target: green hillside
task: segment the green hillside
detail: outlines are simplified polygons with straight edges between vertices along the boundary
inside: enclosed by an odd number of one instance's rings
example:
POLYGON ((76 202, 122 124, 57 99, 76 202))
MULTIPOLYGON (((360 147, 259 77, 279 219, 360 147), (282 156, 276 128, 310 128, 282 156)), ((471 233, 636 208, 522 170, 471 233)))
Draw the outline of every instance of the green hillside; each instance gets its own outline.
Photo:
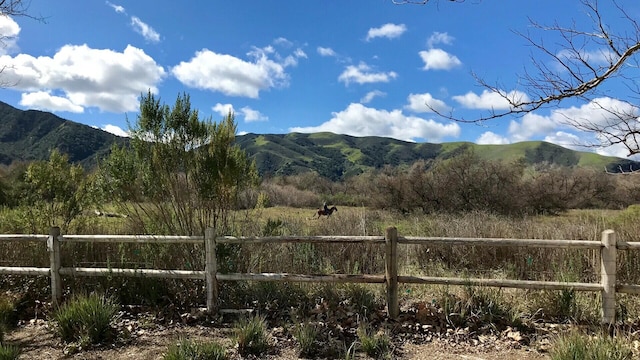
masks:
MULTIPOLYGON (((452 142, 439 144, 407 142, 383 137, 357 137, 324 132, 308 134, 297 133, 281 134, 249 134, 236 136, 236 141, 256 162, 260 174, 264 176, 291 175, 314 170, 321 175, 335 181, 373 169, 379 169, 385 166, 408 166, 418 160, 429 160, 448 159, 471 149, 484 160, 523 161, 528 165, 549 164, 572 167, 591 167, 616 171, 640 168, 640 163, 625 159, 601 156, 590 152, 578 152, 545 142, 532 141, 506 145, 480 145, 467 142, 452 142)), ((47 159, 51 150, 56 148, 69 155, 71 161, 89 167, 94 166, 98 160, 106 155, 113 143, 125 144, 128 140, 94 128, 67 120, 47 112, 31 110, 22 111, 0 101, 0 165, 8 165, 14 162, 24 162, 47 159)))
POLYGON ((7 104, 0 102, 0 164, 8 165, 14 162, 25 162, 48 159, 51 149, 58 149, 69 156, 70 161, 90 167, 96 164, 97 159, 107 154, 111 146, 115 142, 124 143, 126 140, 104 131, 64 119, 47 112, 32 110, 25 111, 17 109, 7 104))
POLYGON ((409 165, 418 160, 433 160, 450 158, 470 149, 483 159, 509 161, 524 161, 527 165, 550 164, 571 167, 589 167, 618 172, 620 167, 626 170, 631 166, 639 168, 639 163, 626 159, 602 156, 594 153, 574 151, 554 144, 538 141, 531 141, 505 145, 480 145, 467 142, 452 142, 439 144, 407 142, 383 137, 357 137, 327 133, 304 134, 300 133, 288 134, 248 134, 237 137, 237 142, 255 159, 261 174, 273 176, 294 174, 307 171, 316 171, 321 175, 336 181, 371 169, 379 169, 386 165, 396 166, 409 165))

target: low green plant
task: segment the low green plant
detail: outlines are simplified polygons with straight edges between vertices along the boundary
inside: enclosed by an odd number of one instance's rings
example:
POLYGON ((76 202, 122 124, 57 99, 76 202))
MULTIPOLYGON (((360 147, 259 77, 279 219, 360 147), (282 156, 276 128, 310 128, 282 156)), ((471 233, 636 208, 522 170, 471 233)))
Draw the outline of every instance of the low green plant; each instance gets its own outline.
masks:
POLYGON ((53 314, 53 319, 56 324, 56 332, 64 342, 78 342, 83 345, 102 343, 111 339, 114 334, 114 330, 111 325, 114 319, 119 307, 112 298, 93 293, 89 295, 78 295, 74 296, 67 302, 58 308, 53 314))
POLYGON ((371 328, 366 324, 361 324, 357 330, 357 334, 361 348, 368 356, 375 358, 391 358, 391 341, 389 336, 384 331, 380 331, 374 334, 371 328))
POLYGON ((258 315, 250 317, 242 317, 236 324, 234 330, 234 338, 238 345, 238 351, 242 356, 251 355, 260 355, 269 348, 267 328, 265 317, 258 315))
POLYGON ((4 334, 9 328, 13 327, 15 319, 15 308, 13 303, 4 297, 0 297, 0 344, 3 340, 4 334))
POLYGON ((304 322, 295 328, 294 333, 294 338, 298 341, 299 347, 299 355, 306 357, 313 357, 317 355, 320 351, 320 345, 318 342, 319 331, 316 325, 312 324, 308 322, 304 322))
POLYGON ((550 354, 552 360, 572 360, 576 359, 593 360, 627 360, 633 358, 632 346, 625 338, 620 336, 612 337, 607 334, 591 337, 577 331, 573 331, 568 334, 560 336, 551 349, 550 354))
POLYGON ((17 346, 4 344, 0 344, 0 360, 17 360, 19 357, 21 352, 19 348, 17 346))
POLYGON ((199 343, 185 339, 182 339, 169 346, 167 353, 164 355, 163 360, 224 360, 229 359, 223 346, 218 343, 214 342, 199 343))

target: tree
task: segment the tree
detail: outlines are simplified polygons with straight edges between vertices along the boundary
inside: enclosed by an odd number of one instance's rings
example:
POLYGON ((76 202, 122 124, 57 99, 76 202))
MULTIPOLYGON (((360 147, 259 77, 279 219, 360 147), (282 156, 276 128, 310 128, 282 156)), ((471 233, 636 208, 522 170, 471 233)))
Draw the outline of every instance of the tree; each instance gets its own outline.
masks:
POLYGON ((189 95, 178 96, 173 108, 162 104, 150 91, 146 96, 142 96, 137 121, 130 129, 131 147, 114 147, 109 157, 101 164, 98 178, 105 200, 113 202, 146 232, 190 235, 203 234, 205 228, 211 226, 220 229, 226 227, 229 210, 233 209, 239 193, 245 189, 257 185, 257 172, 254 164, 234 141, 236 129, 234 116, 231 112, 219 123, 212 123, 210 119, 201 120, 197 110, 191 110, 189 95))
POLYGON ((85 189, 85 178, 83 168, 79 165, 73 165, 69 163, 67 155, 61 153, 57 150, 53 150, 48 161, 37 161, 30 164, 24 175, 24 186, 21 196, 22 202, 30 212, 30 221, 33 233, 48 229, 40 229, 40 222, 46 222, 45 226, 59 225, 64 232, 73 220, 81 214, 88 198, 85 189))
MULTIPOLYGON (((586 143, 587 146, 602 146, 623 145, 631 155, 640 153, 640 108, 637 104, 640 88, 636 82, 637 71, 640 64, 640 22, 620 4, 625 1, 607 0, 610 9, 614 9, 618 16, 605 19, 598 0, 579 0, 586 10, 586 15, 591 21, 591 28, 580 28, 574 24, 566 26, 557 22, 551 25, 544 25, 532 20, 531 25, 534 30, 559 39, 559 44, 553 45, 535 38, 532 33, 519 33, 541 57, 531 56, 531 65, 516 79, 521 88, 515 91, 505 91, 503 86, 492 84, 474 74, 479 84, 487 90, 500 96, 509 105, 507 111, 490 110, 476 117, 468 118, 457 116, 454 112, 446 113, 432 107, 433 111, 446 118, 460 122, 478 123, 514 115, 519 116, 544 108, 555 107, 571 99, 583 101, 601 116, 596 119, 575 118, 571 113, 563 113, 564 123, 579 130, 594 134, 598 141, 586 143), (607 85, 614 81, 620 82, 627 91, 615 93, 615 99, 608 96, 607 85)), ((428 1, 402 1, 402 3, 425 3, 428 1)))

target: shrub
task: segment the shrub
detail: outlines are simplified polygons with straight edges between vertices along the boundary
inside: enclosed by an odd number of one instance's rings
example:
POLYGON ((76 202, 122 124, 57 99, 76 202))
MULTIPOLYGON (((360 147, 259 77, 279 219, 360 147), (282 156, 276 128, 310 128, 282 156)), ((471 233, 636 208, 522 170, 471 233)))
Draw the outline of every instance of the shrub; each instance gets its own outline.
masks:
POLYGON ((371 328, 365 324, 361 324, 357 330, 357 335, 360 342, 361 348, 368 356, 375 358, 390 358, 391 352, 391 341, 389 336, 385 332, 381 331, 373 335, 371 328))
POLYGON ((251 354, 256 355, 260 355, 268 349, 268 337, 265 317, 258 315, 251 317, 245 317, 236 323, 234 331, 235 339, 238 345, 238 352, 243 356, 251 354))
POLYGON ((17 360, 19 357, 20 353, 20 349, 17 347, 12 345, 0 344, 0 360, 17 360))
POLYGON ((78 341, 83 345, 92 344, 96 344, 110 340, 114 334, 114 330, 111 325, 119 306, 110 298, 103 295, 94 294, 88 295, 81 295, 75 296, 55 311, 53 315, 53 319, 56 323, 56 332, 64 342, 71 342, 78 341))
POLYGON ((577 331, 573 331, 566 335, 560 336, 552 348, 550 353, 552 360, 571 360, 575 359, 594 360, 625 360, 634 358, 631 345, 622 337, 611 337, 606 334, 601 336, 597 336, 592 338, 580 333, 577 331))
POLYGON ((164 355, 163 360, 224 360, 228 358, 222 345, 214 342, 202 343, 198 343, 184 339, 183 339, 170 346, 166 354, 164 355))

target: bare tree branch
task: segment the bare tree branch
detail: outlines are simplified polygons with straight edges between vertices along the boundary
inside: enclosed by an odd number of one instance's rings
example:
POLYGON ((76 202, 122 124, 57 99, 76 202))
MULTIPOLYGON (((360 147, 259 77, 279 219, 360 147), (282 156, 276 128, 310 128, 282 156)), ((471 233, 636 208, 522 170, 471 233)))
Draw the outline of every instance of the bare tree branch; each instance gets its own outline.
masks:
POLYGON ((604 119, 594 121, 572 118, 566 114, 566 124, 587 132, 594 133, 600 142, 599 147, 619 144, 625 146, 631 155, 640 153, 640 108, 638 104, 640 93, 637 78, 640 65, 640 24, 615 0, 610 0, 620 17, 608 22, 603 17, 598 5, 598 0, 581 0, 593 25, 591 29, 579 29, 575 23, 569 26, 562 26, 556 22, 550 26, 545 26, 532 20, 530 22, 534 30, 558 35, 561 42, 559 52, 541 40, 536 39, 529 33, 518 33, 535 51, 537 55, 543 54, 543 60, 538 56, 531 56, 531 66, 518 78, 520 87, 519 91, 525 93, 526 97, 514 97, 501 86, 490 84, 476 74, 472 75, 481 86, 503 98, 508 106, 506 110, 489 109, 486 113, 474 118, 466 118, 454 115, 453 110, 447 114, 426 104, 435 113, 447 119, 465 123, 482 123, 486 121, 511 116, 521 116, 542 108, 558 106, 562 102, 569 99, 581 99, 609 115, 604 119), (597 100, 606 97, 603 84, 612 78, 618 78, 629 91, 620 101, 624 106, 607 107, 597 100), (623 29, 615 32, 608 24, 618 25, 623 29))

